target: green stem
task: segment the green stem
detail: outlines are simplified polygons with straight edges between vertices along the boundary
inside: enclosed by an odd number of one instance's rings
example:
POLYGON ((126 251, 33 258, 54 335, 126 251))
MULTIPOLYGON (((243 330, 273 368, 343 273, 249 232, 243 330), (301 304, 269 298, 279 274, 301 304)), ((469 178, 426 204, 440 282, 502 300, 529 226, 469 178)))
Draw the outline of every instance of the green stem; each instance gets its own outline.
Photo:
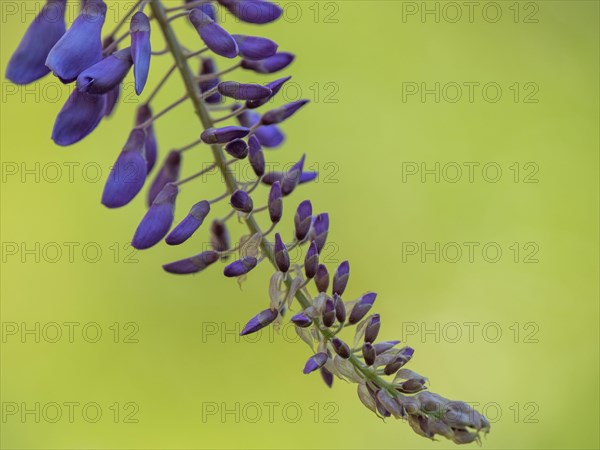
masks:
MULTIPOLYGON (((203 101, 196 78, 188 65, 186 57, 169 22, 165 9, 160 0, 149 0, 154 15, 161 29, 168 47, 174 58, 177 67, 184 82, 187 93, 193 104, 195 112, 205 129, 212 128, 214 124, 203 101)), ((229 168, 222 147, 218 145, 212 145, 211 148, 216 165, 223 175, 228 192, 232 194, 238 189, 238 183, 233 173, 229 168)), ((374 371, 363 364, 357 356, 351 355, 349 360, 359 372, 379 387, 386 390, 396 396, 398 392, 394 390, 392 384, 377 375, 374 371)), ((272 247, 267 239, 263 237, 260 244, 263 254, 269 259, 273 266, 277 268, 272 247)), ((253 216, 249 215, 243 219, 252 235, 258 234, 265 236, 253 216)), ((312 300, 303 292, 298 290, 295 296, 302 308, 306 309, 312 305, 312 300)), ((320 331, 327 340, 333 339, 336 335, 328 329, 320 329, 320 331)), ((290 289, 292 282, 291 277, 286 277, 286 284, 290 289)))

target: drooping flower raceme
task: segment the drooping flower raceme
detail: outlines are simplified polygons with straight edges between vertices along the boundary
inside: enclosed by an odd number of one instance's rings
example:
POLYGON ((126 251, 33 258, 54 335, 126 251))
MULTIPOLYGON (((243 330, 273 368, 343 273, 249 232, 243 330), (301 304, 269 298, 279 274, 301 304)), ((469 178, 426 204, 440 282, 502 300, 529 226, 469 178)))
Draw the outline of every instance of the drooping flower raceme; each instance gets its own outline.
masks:
MULTIPOLYGON (((359 400, 378 416, 406 419, 417 434, 430 438, 440 435, 460 444, 479 440, 480 432, 489 432, 490 422, 464 402, 450 401, 428 390, 426 378, 405 367, 415 356, 414 349, 397 341, 377 341, 383 318, 373 311, 377 298, 376 292, 367 292, 354 299, 347 296, 351 264, 347 261, 330 268, 320 259, 330 233, 330 214, 313 210, 311 200, 290 203, 302 184, 315 180, 319 174, 305 169, 306 155, 294 158, 294 163, 282 170, 267 170, 265 150, 279 148, 286 138, 281 129, 285 122, 301 114, 308 102, 303 99, 277 107, 272 105, 290 76, 273 76, 293 63, 295 55, 279 49, 277 43, 263 36, 231 34, 217 21, 217 3, 244 22, 263 25, 279 18, 283 11, 276 4, 262 0, 183 1, 166 9, 161 0, 144 0, 128 13, 129 28, 119 36, 122 23, 102 40, 106 11, 104 0, 87 0, 72 25, 66 30, 64 16, 65 0, 47 0, 7 65, 7 78, 18 84, 28 84, 52 72, 64 83, 74 83, 72 94, 58 114, 51 137, 60 146, 73 145, 88 136, 117 107, 121 84, 132 71, 137 95, 146 90, 153 55, 150 43, 151 27, 161 30, 167 49, 154 55, 170 54, 175 62, 137 110, 133 126, 121 150, 115 149, 115 163, 107 179, 101 201, 108 208, 120 208, 135 200, 147 185, 147 209, 136 230, 132 230, 132 247, 146 249, 165 241, 168 246, 181 246, 207 227, 211 248, 191 251, 189 257, 163 265, 167 273, 190 276, 209 269, 219 261, 225 261, 224 276, 242 281, 261 263, 269 263, 275 268, 268 287, 269 305, 256 305, 260 312, 248 321, 241 334, 248 335, 285 319, 289 312, 297 333, 315 352, 300 366, 304 374, 320 373, 326 385, 331 387, 336 377, 356 384, 359 400), (161 154, 155 122, 183 102, 190 102, 201 122, 194 142, 161 154), (208 172, 219 171, 227 191, 214 199, 198 197, 189 205, 178 194, 208 172), (173 72, 179 71, 184 83, 186 95, 160 111, 154 106, 156 96, 173 72), (214 160, 188 177, 181 178, 185 152, 199 147, 210 147, 214 160), (184 18, 197 31, 196 42, 188 47, 181 46, 173 29, 177 18, 184 18), (243 83, 231 78, 237 68, 268 76, 264 83, 243 83), (250 232, 233 242, 227 222, 236 216, 250 232), (276 229, 284 214, 293 214, 294 231, 290 233, 276 229), (254 179, 242 182, 229 167, 243 164, 254 179), (301 264, 291 260, 290 250, 302 247, 307 251, 301 264), (216 204, 231 208, 225 218, 216 215, 216 204), (196 61, 200 69, 190 69, 190 61, 196 61), (355 336, 341 337, 352 328, 355 336)), ((196 119, 190 116, 190 128, 196 119)))

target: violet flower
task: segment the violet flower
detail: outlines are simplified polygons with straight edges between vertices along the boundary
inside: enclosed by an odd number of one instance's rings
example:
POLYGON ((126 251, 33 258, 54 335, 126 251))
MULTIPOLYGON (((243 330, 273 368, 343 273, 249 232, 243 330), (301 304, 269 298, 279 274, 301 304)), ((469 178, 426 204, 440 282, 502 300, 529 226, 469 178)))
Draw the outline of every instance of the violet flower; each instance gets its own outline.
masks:
POLYGON ((65 14, 66 0, 47 0, 40 12, 28 28, 19 45, 10 59, 6 71, 6 78, 16 84, 25 85, 33 82, 47 75, 50 71, 45 63, 50 51, 66 32, 65 14))

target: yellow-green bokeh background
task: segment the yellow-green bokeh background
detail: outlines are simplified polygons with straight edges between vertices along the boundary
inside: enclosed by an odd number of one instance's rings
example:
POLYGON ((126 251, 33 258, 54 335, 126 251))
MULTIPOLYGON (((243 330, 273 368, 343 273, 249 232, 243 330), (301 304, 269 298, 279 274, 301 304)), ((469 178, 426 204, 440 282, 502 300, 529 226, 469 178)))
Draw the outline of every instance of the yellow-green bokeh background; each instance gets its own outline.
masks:
MULTIPOLYGON (((487 412, 502 411, 483 444, 485 448, 598 448, 598 141, 599 9, 597 1, 538 1, 537 23, 514 23, 510 2, 500 2, 504 17, 497 23, 488 23, 477 13, 473 22, 402 20, 403 2, 394 1, 287 2, 303 17, 260 28, 228 22, 229 30, 264 34, 299 56, 289 72, 306 97, 316 100, 310 86, 319 85, 320 98, 283 127, 289 139, 282 151, 267 154, 274 161, 289 162, 305 151, 311 164, 337 163, 336 183, 319 182, 302 188, 286 204, 286 230, 295 204, 309 196, 318 211, 329 210, 337 260, 349 258, 352 268, 349 296, 373 289, 379 293, 377 309, 383 316, 382 338, 399 337, 408 322, 427 325, 471 322, 499 324, 504 334, 497 344, 488 342, 477 332, 473 343, 464 337, 456 343, 415 335, 406 339, 417 350, 411 368, 430 377, 432 390, 448 397, 488 405, 487 412), (402 242, 498 242, 506 253, 494 265, 477 256, 474 263, 402 261, 402 242), (502 101, 491 104, 478 97, 472 102, 402 101, 402 82, 470 82, 498 82, 504 90, 502 101), (499 183, 484 182, 478 172, 474 183, 402 181, 402 163, 496 162, 505 170, 499 183), (538 264, 514 263, 508 246, 514 242, 539 244, 538 264), (538 184, 513 183, 508 167, 515 162, 539 165, 538 184), (510 84, 532 82, 539 86, 538 103, 513 102, 510 84), (337 103, 324 102, 324 83, 335 82, 337 103), (526 343, 524 325, 533 322, 539 327, 535 342, 526 343), (514 343, 513 323, 523 331, 514 343)), ((55 424, 10 417, 1 424, 2 448, 450 448, 450 442, 430 442, 415 435, 406 424, 380 421, 358 402, 354 386, 338 381, 331 391, 316 376, 303 376, 300 369, 310 353, 305 344, 264 337, 257 343, 205 335, 207 322, 232 328, 267 306, 268 266, 253 272, 241 290, 217 268, 195 277, 173 277, 162 272, 159 264, 194 253, 205 234, 182 248, 159 247, 135 255, 136 262, 127 264, 122 249, 115 263, 111 243, 127 244, 144 209, 141 197, 122 210, 108 211, 99 202, 103 183, 84 181, 80 167, 89 162, 108 170, 130 130, 135 103, 119 105, 116 117, 103 123, 91 137, 71 148, 57 148, 49 138, 54 117, 65 98, 65 90, 58 101, 44 101, 43 87, 55 82, 48 77, 36 88, 16 90, 2 79, 1 156, 4 170, 25 163, 28 168, 80 163, 72 183, 65 174, 56 183, 8 175, 1 185, 2 242, 44 246, 53 242, 98 243, 104 254, 97 264, 84 261, 79 251, 71 264, 65 254, 57 264, 3 254, 2 277, 2 321, 28 324, 56 322, 98 323, 105 334, 97 344, 86 343, 77 333, 74 343, 20 342, 19 337, 7 337, 2 345, 2 403, 99 402, 104 414, 98 423, 62 420, 55 424), (203 402, 234 404, 277 402, 273 424, 265 416, 255 424, 235 417, 201 419, 203 402), (110 404, 138 403, 137 424, 114 423, 110 404), (110 325, 138 323, 137 343, 113 343, 110 325), (296 423, 283 419, 281 405, 298 404, 304 416, 296 423), (337 409, 334 424, 324 419, 330 401, 337 409), (313 404, 321 413, 315 421, 313 404)), ((197 120, 187 105, 156 124, 161 151, 188 143, 201 132, 197 120)), ((19 17, 5 17, 3 6, 1 54, 2 71, 28 24, 19 17)), ((190 201, 218 194, 217 178, 191 186, 180 203, 179 218, 190 201)), ((178 78, 157 98, 157 109, 182 93, 178 78)), ((169 61, 169 56, 154 60, 150 84, 154 85, 169 61)), ((197 148, 184 169, 190 174, 209 154, 197 148)), ((190 46, 198 42, 192 30, 180 23, 178 32, 190 46)), ((161 47, 158 30, 154 31, 155 47, 161 47)), ((35 2, 3 2, 30 6, 35 2)))

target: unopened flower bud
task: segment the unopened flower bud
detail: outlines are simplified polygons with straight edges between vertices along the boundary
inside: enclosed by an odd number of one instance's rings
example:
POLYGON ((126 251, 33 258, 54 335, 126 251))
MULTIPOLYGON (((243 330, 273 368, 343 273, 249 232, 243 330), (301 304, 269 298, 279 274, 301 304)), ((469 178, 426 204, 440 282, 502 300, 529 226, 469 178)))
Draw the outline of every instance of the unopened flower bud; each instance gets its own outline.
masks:
POLYGON ((375 349, 373 347, 370 342, 366 342, 362 347, 362 352, 365 363, 369 366, 370 366, 374 363, 376 355, 375 349))
POLYGON ((351 351, 348 345, 344 342, 337 338, 332 338, 331 343, 336 353, 341 357, 345 359, 347 359, 351 356, 351 351))
POLYGON ((276 319, 279 314, 277 310, 268 309, 263 311, 249 321, 244 328, 240 334, 240 336, 244 336, 256 332, 272 323, 276 319))
POLYGON ((305 274, 308 279, 312 279, 316 275, 319 264, 319 255, 316 243, 312 241, 307 252, 304 265, 305 269, 305 274))
POLYGON ((308 374, 316 370, 325 365, 327 361, 328 357, 327 353, 321 352, 316 354, 309 359, 305 365, 303 372, 304 374, 308 374))
POLYGON ((376 299, 377 293, 371 292, 362 296, 360 300, 355 304, 350 314, 349 321, 350 324, 355 324, 362 320, 371 308, 376 299))
POLYGON ((326 292, 328 288, 329 284, 329 274, 327 269, 325 265, 319 264, 316 274, 315 279, 315 284, 319 292, 326 292))
POLYGON ((290 261, 287 249, 281 238, 280 234, 276 232, 275 237, 275 244, 274 249, 275 259, 277 266, 280 271, 286 273, 289 269, 290 265, 290 261))
POLYGON ((299 313, 295 315, 290 319, 295 325, 296 325, 302 328, 310 327, 309 326, 313 323, 312 319, 305 314, 303 313, 299 313))
POLYGON ((380 328, 380 314, 374 314, 366 327, 365 335, 364 338, 365 342, 373 343, 377 338, 380 328))
POLYGON ((341 295, 344 293, 349 277, 349 261, 343 261, 338 267, 335 273, 333 280, 333 293, 336 294, 341 295))

